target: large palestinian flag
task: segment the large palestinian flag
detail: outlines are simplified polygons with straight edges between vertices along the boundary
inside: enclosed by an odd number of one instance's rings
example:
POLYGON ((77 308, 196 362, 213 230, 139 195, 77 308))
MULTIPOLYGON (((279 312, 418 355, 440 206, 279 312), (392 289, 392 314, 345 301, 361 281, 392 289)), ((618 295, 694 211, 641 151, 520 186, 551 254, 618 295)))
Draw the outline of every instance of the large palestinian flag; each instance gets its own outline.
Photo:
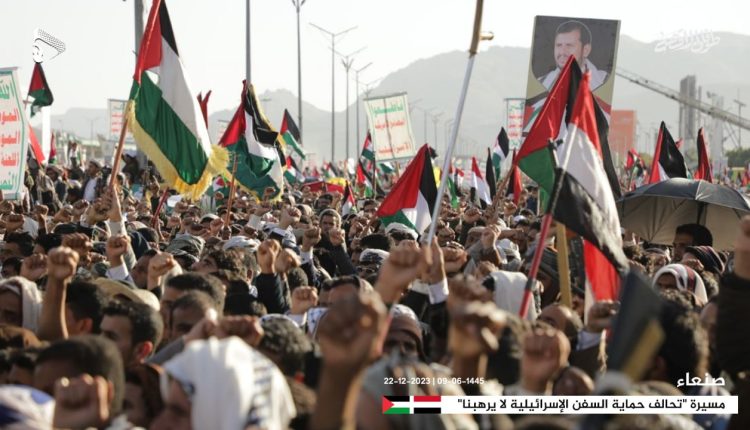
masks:
POLYGON ((31 105, 31 112, 30 116, 34 116, 42 107, 49 106, 53 103, 54 99, 46 79, 41 63, 35 63, 28 93, 28 96, 33 98, 34 100, 31 105))
POLYGON ((687 178, 687 168, 682 155, 678 147, 662 120, 660 127, 650 175, 648 182, 649 184, 659 182, 673 177, 687 178))
MULTIPOLYGON (((526 175, 536 182, 545 195, 550 195, 555 178, 555 166, 548 145, 550 140, 557 142, 564 138, 571 117, 571 113, 582 77, 582 73, 573 56, 571 56, 553 86, 540 112, 517 154, 515 162, 526 175)), ((594 106, 596 127, 603 156, 603 165, 612 191, 616 197, 620 197, 620 185, 611 158, 607 137, 609 125, 606 116, 595 101, 594 106)))
POLYGON ((587 288, 587 304, 593 300, 616 300, 619 292, 620 272, 627 267, 627 260, 622 250, 620 223, 614 197, 604 167, 603 156, 597 128, 594 99, 589 87, 589 73, 583 76, 572 112, 566 139, 559 149, 561 155, 556 186, 560 188, 553 216, 583 238, 584 245, 583 249, 587 288))
POLYGON ((420 235, 428 227, 432 221, 432 215, 437 195, 437 189, 428 145, 424 144, 420 149, 415 157, 410 163, 384 200, 377 211, 377 215, 386 226, 391 223, 397 222, 412 228, 420 235))
POLYGON ((278 133, 272 129, 269 122, 260 110, 259 104, 252 85, 247 85, 243 80, 243 90, 242 101, 220 141, 220 145, 229 150, 232 156, 232 161, 225 166, 225 175, 230 175, 232 170, 236 170, 234 176, 239 184, 258 198, 263 198, 265 189, 269 187, 274 188, 276 197, 280 196, 283 189, 283 167, 277 145, 278 133), (235 158, 237 167, 234 169, 234 162, 235 158))
POLYGON ((226 168, 228 155, 224 149, 211 143, 196 95, 191 89, 181 60, 164 0, 154 0, 141 44, 127 110, 127 120, 129 128, 138 146, 154 164, 164 180, 175 190, 196 200, 211 186, 213 178, 226 168))

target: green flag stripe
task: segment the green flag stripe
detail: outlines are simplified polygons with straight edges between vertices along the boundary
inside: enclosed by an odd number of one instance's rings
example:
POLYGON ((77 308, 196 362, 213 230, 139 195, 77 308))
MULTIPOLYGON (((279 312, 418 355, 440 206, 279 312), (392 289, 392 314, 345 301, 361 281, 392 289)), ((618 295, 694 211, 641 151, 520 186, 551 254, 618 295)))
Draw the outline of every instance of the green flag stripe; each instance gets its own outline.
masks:
POLYGON ((411 411, 409 407, 405 407, 397 408, 399 407, 394 407, 385 411, 384 414, 388 415, 405 414, 411 414, 411 411))
POLYGON ((159 149, 170 162, 183 182, 192 185, 197 183, 201 178, 207 166, 209 154, 205 153, 203 146, 198 142, 197 138, 187 127, 163 98, 161 89, 151 80, 147 73, 143 73, 141 81, 143 85, 139 86, 134 80, 130 98, 136 103, 135 116, 138 123, 157 145, 159 149))

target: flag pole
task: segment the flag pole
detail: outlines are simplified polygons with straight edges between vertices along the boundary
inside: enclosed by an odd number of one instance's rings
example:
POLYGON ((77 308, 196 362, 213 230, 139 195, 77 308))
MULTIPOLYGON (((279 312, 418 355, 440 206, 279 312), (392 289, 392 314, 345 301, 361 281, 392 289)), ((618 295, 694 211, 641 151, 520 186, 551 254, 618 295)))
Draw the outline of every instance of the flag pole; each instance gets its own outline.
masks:
POLYGON ((481 37, 481 26, 483 7, 483 0, 477 0, 476 5, 474 21, 472 41, 470 47, 468 60, 459 101, 454 118, 454 126, 451 131, 451 139, 444 155, 443 168, 441 172, 441 178, 432 216, 432 222, 430 225, 426 243, 432 243, 436 231, 437 221, 439 217, 442 206, 442 201, 445 191, 450 163, 456 143, 466 97, 476 55, 481 37))
POLYGON ((114 184, 116 179, 120 164, 124 147, 124 142, 127 131, 128 119, 127 114, 124 118, 117 148, 115 152, 115 156, 113 160, 112 172, 110 176, 110 187, 114 184))
POLYGON ((570 278, 569 258, 567 234, 565 225, 561 223, 557 223, 556 228, 556 247, 558 252, 557 259, 559 278, 559 284, 561 295, 561 303, 571 308, 572 308, 572 292, 570 278))
POLYGON ((227 207, 227 211, 225 215, 225 225, 229 226, 230 217, 231 211, 233 205, 236 189, 236 173, 238 161, 237 160, 237 154, 234 154, 233 166, 232 171, 232 179, 230 185, 230 193, 228 202, 227 207))
MULTIPOLYGON (((550 196, 548 202, 547 209, 542 221, 541 228, 539 233, 536 247, 528 275, 521 306, 519 310, 519 315, 522 319, 526 318, 532 295, 532 291, 535 284, 543 253, 547 236, 553 219, 553 214, 562 185, 561 175, 556 174, 556 179, 550 196)), ((557 165, 556 146, 551 139, 548 143, 548 148, 555 165, 557 165)))
POLYGON ((153 229, 156 227, 158 221, 159 215, 169 195, 169 188, 168 188, 166 189, 165 189, 160 199, 151 221, 151 225, 153 229))

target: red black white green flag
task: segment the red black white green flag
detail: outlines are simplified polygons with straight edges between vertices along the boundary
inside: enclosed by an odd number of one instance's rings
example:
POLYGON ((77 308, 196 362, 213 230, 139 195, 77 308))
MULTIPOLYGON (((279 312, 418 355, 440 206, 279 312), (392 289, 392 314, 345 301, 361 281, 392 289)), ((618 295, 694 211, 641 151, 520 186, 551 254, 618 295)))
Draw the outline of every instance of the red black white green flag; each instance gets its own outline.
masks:
POLYGON ((28 95, 34 99, 31 105, 31 116, 33 117, 36 113, 40 111, 42 107, 49 106, 53 103, 54 99, 46 79, 41 63, 35 63, 29 88, 28 95))
POLYGON ((686 178, 688 177, 687 168, 683 156, 663 121, 662 120, 660 127, 658 136, 649 179, 648 184, 659 182, 673 177, 686 178))
POLYGON ((196 95, 192 90, 180 57, 165 1, 153 0, 146 27, 141 43, 127 109, 128 126, 138 146, 154 164, 167 184, 182 194, 197 200, 210 187, 214 178, 226 169, 228 158, 227 151, 216 145, 212 146, 196 95))
POLYGON ((429 154, 429 148, 426 143, 420 149, 415 157, 410 163, 384 200, 377 211, 377 215, 386 226, 391 223, 396 222, 403 224, 420 234, 433 222, 432 215, 437 195, 437 188, 431 158, 429 154))
POLYGON ((575 104, 572 110, 566 139, 560 148, 561 158, 560 167, 557 171, 556 187, 559 192, 553 214, 555 219, 565 224, 567 228, 581 236, 584 243, 584 264, 587 282, 587 302, 594 300, 616 300, 619 292, 620 272, 627 267, 627 260, 622 250, 620 223, 614 197, 604 168, 603 155, 596 122, 594 99, 589 87, 589 73, 583 76, 575 104))

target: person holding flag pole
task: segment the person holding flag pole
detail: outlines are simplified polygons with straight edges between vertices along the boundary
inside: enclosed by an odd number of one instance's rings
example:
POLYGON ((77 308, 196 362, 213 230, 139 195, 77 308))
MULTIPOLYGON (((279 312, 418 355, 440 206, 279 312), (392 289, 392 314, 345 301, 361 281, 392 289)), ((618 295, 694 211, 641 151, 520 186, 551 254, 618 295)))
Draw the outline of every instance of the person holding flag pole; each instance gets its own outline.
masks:
MULTIPOLYGON (((432 220, 438 220, 440 213, 442 200, 448 179, 451 158, 456 144, 462 115, 475 58, 478 51, 478 47, 480 40, 492 40, 494 36, 492 33, 482 34, 481 29, 483 6, 483 0, 477 0, 475 14, 472 39, 469 51, 469 57, 459 100, 454 119, 454 127, 452 127, 451 138, 444 155, 443 167, 441 171, 441 178, 432 216, 432 220)), ((434 239, 436 230, 437 222, 432 222, 425 243, 430 244, 434 239)))

